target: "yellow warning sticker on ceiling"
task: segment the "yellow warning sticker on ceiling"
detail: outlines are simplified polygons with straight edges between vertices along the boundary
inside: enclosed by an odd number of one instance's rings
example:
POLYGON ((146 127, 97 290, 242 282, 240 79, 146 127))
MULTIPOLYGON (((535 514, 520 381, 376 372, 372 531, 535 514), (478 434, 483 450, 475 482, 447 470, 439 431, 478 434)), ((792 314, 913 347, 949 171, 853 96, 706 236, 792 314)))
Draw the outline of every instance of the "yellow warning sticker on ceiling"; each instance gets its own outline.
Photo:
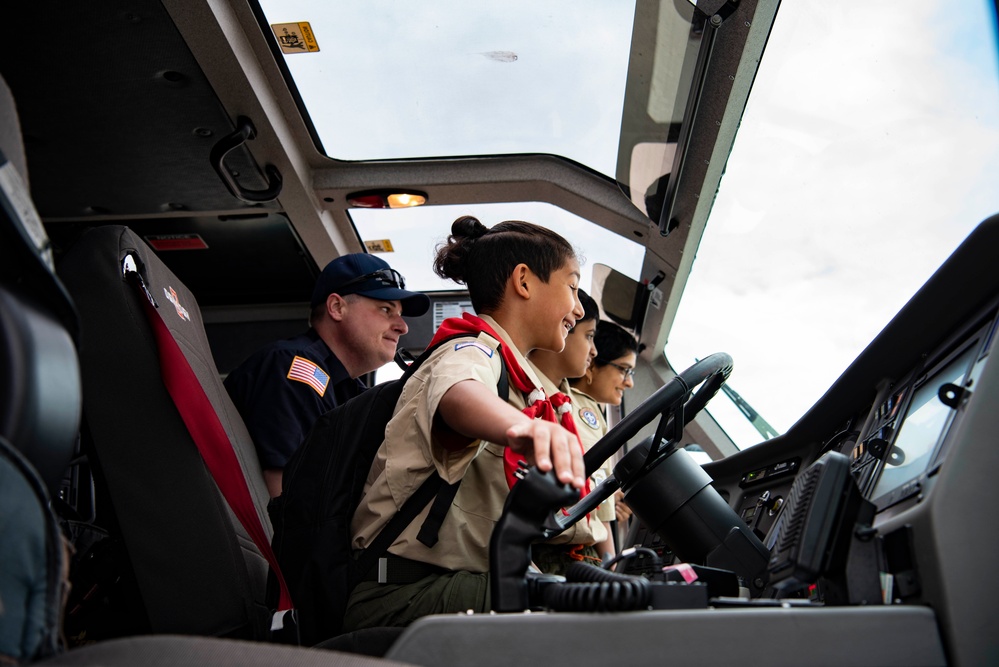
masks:
POLYGON ((381 253, 394 252, 392 244, 387 238, 382 240, 367 240, 363 242, 369 253, 381 253))
POLYGON ((298 53, 316 52, 320 51, 318 44, 309 22, 271 24, 272 30, 283 53, 287 54, 298 53))

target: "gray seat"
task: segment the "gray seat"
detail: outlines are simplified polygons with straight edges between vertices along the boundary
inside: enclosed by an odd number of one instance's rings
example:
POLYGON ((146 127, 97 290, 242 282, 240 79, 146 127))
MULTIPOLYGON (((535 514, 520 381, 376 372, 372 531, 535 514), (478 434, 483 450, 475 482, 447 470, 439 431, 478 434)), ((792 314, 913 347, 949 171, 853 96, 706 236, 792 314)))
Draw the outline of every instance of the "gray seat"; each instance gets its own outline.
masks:
POLYGON ((301 667, 405 667, 407 663, 354 654, 316 649, 229 639, 181 636, 150 636, 112 640, 81 648, 35 663, 34 667, 83 667, 87 666, 100 667, 167 667, 197 665, 210 665, 214 667, 276 667, 286 665, 301 667))

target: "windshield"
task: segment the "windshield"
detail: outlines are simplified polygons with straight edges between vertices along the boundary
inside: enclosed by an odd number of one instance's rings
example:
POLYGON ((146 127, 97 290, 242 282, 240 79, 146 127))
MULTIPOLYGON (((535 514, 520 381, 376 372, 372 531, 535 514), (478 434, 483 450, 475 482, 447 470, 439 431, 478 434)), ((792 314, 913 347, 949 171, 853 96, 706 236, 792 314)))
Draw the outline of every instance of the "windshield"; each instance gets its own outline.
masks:
MULTIPOLYGON (((978 222, 999 210, 999 109, 994 16, 985 0, 857 3, 798 2, 782 2, 665 351, 671 366, 681 369, 712 352, 727 351, 736 361, 729 385, 777 431, 784 433, 811 406, 955 248, 978 222)), ((733 404, 719 395, 708 409, 739 447, 746 447, 765 439, 733 404)))

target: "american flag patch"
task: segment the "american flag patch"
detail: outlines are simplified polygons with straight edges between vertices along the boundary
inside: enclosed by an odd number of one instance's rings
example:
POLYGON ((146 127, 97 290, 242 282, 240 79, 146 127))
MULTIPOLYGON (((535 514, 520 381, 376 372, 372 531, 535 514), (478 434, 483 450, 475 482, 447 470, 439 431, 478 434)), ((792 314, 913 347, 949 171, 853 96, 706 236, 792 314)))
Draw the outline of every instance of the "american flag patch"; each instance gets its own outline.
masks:
POLYGON ((312 362, 299 356, 295 356, 290 367, 287 377, 288 379, 305 383, 311 387, 322 397, 325 393, 329 380, 329 375, 312 362))

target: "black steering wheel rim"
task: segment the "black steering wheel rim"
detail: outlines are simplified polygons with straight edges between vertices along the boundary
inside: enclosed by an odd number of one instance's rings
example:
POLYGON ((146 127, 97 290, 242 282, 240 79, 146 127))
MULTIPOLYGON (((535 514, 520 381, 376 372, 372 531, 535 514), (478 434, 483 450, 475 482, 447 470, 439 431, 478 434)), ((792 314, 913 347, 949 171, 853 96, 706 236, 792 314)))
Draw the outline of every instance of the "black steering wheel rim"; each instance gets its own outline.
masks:
POLYGON ((733 363, 731 356, 725 353, 715 353, 697 362, 679 374, 651 395, 617 424, 585 453, 584 458, 587 476, 591 475, 606 461, 658 415, 665 420, 673 412, 673 408, 683 401, 683 421, 684 425, 694 418, 714 395, 731 374, 733 363), (690 398, 691 391, 710 379, 703 389, 690 398))
POLYGON ((658 415, 660 422, 644 463, 631 476, 629 480, 619 480, 613 474, 573 506, 550 516, 543 529, 545 538, 551 538, 573 525, 625 483, 633 484, 650 472, 671 454, 682 435, 683 429, 718 391, 730 375, 733 364, 730 354, 716 353, 698 361, 655 392, 617 424, 588 451, 584 455, 586 475, 589 476, 658 415), (702 388, 691 397, 692 391, 703 384, 702 388))

